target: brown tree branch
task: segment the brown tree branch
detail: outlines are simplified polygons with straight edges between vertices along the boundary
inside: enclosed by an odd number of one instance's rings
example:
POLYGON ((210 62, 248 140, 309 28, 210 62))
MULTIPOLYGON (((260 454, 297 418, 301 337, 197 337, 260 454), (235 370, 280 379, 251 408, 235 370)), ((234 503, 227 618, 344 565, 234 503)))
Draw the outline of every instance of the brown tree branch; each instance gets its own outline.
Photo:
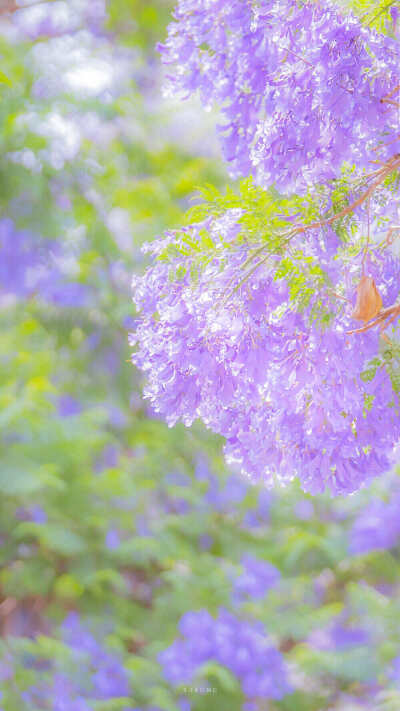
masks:
POLYGON ((388 161, 385 165, 377 174, 380 173, 380 177, 355 201, 350 205, 340 211, 329 218, 318 222, 314 222, 308 225, 298 226, 294 232, 303 232, 310 229, 314 229, 331 225, 337 220, 348 215, 372 196, 375 191, 385 180, 392 171, 400 167, 400 157, 397 155, 388 161))
POLYGON ((380 330, 382 330, 395 320, 400 314, 400 304, 396 303, 386 308, 381 310, 377 317, 367 323, 363 327, 351 330, 346 332, 347 335, 359 334, 367 331, 379 324, 380 324, 380 330))

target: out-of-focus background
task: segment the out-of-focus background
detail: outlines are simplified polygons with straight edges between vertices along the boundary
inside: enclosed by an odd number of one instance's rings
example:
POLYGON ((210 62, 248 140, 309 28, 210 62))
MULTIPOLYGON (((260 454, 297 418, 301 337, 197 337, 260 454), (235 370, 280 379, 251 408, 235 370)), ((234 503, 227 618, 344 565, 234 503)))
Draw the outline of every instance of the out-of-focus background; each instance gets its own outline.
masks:
POLYGON ((154 45, 163 39, 173 6, 159 0, 74 0, 0 1, 0 7, 0 597, 0 706, 3 711, 215 710, 298 711, 377 709, 396 711, 400 708, 400 488, 395 471, 363 492, 344 499, 304 496, 298 488, 270 491, 251 485, 223 467, 222 442, 199 426, 169 428, 152 413, 141 397, 141 378, 131 364, 127 333, 135 318, 130 289, 132 274, 146 268, 140 245, 179 223, 196 198, 196 187, 209 183, 221 188, 228 182, 215 137, 215 116, 197 105, 162 96, 162 70, 154 45))

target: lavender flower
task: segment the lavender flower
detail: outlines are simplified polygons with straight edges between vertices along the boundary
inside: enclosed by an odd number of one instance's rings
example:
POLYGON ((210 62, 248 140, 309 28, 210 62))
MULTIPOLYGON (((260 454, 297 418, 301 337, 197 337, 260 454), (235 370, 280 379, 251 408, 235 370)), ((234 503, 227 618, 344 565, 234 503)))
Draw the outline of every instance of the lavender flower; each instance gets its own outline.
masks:
POLYGON ((381 500, 377 499, 373 501, 362 510, 358 516, 350 532, 350 551, 354 554, 360 554, 367 553, 374 550, 383 550, 392 548, 398 543, 400 536, 400 494, 396 493, 387 503, 381 500))
POLYGON ((57 662, 53 665, 49 678, 43 675, 43 679, 23 693, 24 700, 33 706, 54 711, 91 711, 93 701, 129 697, 130 689, 126 672, 121 662, 117 656, 106 649, 87 629, 81 622, 77 613, 70 613, 62 624, 62 635, 64 643, 71 649, 72 657, 78 667, 71 667, 71 672, 58 668, 57 662))
POLYGON ((243 520, 243 526, 252 529, 267 525, 269 521, 269 513, 273 498, 270 492, 265 489, 261 489, 258 496, 257 506, 253 509, 247 510, 243 520))
POLYGON ((45 524, 48 518, 46 513, 41 506, 37 505, 33 505, 28 508, 21 508, 17 509, 16 514, 16 518, 23 521, 31 521, 37 524, 45 524))
POLYGON ((308 642, 310 645, 322 651, 341 651, 368 644, 369 639, 369 635, 365 629, 356 627, 344 626, 339 621, 335 620, 326 628, 315 630, 309 637, 308 642))
POLYGON ((37 3, 32 7, 22 7, 13 14, 13 22, 21 34, 33 40, 45 36, 51 37, 78 31, 85 25, 92 32, 98 32, 104 23, 105 15, 105 0, 71 0, 70 4, 58 3, 42 6, 37 3))
POLYGON ((276 586, 280 579, 280 572, 269 562, 257 559, 255 556, 249 554, 244 556, 241 562, 244 569, 244 574, 238 577, 234 582, 233 595, 234 602, 241 602, 249 598, 256 600, 264 598, 268 590, 276 586))
POLYGON ((202 505, 222 513, 231 511, 233 506, 240 503, 246 495, 247 489, 247 484, 235 475, 229 476, 223 487, 218 477, 210 470, 208 462, 204 459, 199 459, 196 466, 195 475, 197 480, 208 482, 208 488, 202 501, 202 505))
POLYGON ((389 675, 393 682, 399 687, 400 687, 400 655, 394 658, 391 663, 391 669, 390 667, 389 675))
POLYGON ((173 684, 190 683, 206 661, 214 660, 228 669, 240 680, 244 695, 251 698, 257 697, 261 698, 280 699, 290 691, 285 664, 281 654, 268 640, 262 624, 241 620, 222 608, 215 620, 207 611, 189 612, 182 617, 179 626, 182 638, 178 639, 167 649, 159 655, 159 661, 163 667, 165 678, 173 684))
POLYGON ((61 266, 65 253, 61 245, 50 241, 42 239, 26 231, 21 231, 16 229, 12 220, 5 218, 0 221, 0 296, 11 296, 16 299, 24 299, 36 296, 43 301, 64 307, 79 307, 87 304, 90 292, 87 286, 74 282, 69 281, 61 266))
POLYGON ((71 395, 65 393, 59 397, 57 403, 58 413, 60 417, 66 417, 75 416, 81 414, 83 408, 79 401, 71 395))
POLYGON ((216 104, 220 108, 223 120, 218 130, 225 158, 230 164, 232 177, 253 174, 260 185, 267 186, 274 182, 280 191, 303 190, 312 182, 323 182, 338 176, 343 159, 356 164, 359 169, 368 167, 376 145, 381 143, 384 156, 389 157, 399 152, 399 140, 385 144, 385 135, 399 134, 399 119, 393 106, 380 102, 399 82, 399 48, 396 41, 366 28, 348 11, 344 17, 334 4, 306 2, 300 4, 293 0, 264 0, 254 3, 249 0, 179 0, 175 12, 175 21, 170 25, 166 44, 159 47, 163 60, 169 69, 167 93, 179 93, 185 97, 197 91, 206 107, 216 104))
MULTIPOLYGON (((372 330, 349 339, 345 332, 354 325, 350 309, 339 310, 323 284, 328 283, 352 299, 355 289, 354 277, 344 268, 337 235, 332 231, 310 230, 307 243, 300 237, 292 242, 291 249, 300 248, 305 258, 315 265, 320 281, 309 288, 306 306, 299 307, 291 295, 291 279, 272 256, 241 285, 240 276, 250 251, 241 240, 241 210, 231 209, 223 215, 184 228, 180 234, 170 233, 151 247, 155 257, 176 250, 170 261, 158 261, 135 281, 135 303, 142 315, 131 341, 137 348, 133 360, 148 376, 145 394, 155 411, 164 416, 171 427, 180 419, 188 426, 198 417, 209 427, 226 438, 225 452, 228 463, 237 467, 253 481, 284 482, 298 475, 305 491, 315 494, 328 487, 336 494, 353 492, 370 479, 388 469, 392 450, 400 434, 400 420, 395 406, 390 406, 393 396, 392 383, 387 370, 376 367, 371 377, 360 377, 370 362, 377 358, 379 335, 372 330), (205 232, 213 243, 210 260, 197 274, 196 280, 190 277, 197 253, 186 255, 187 243, 201 244, 205 232), (324 317, 330 321, 329 328, 324 327, 324 317), (333 308, 338 310, 333 321, 333 308), (225 297, 230 290, 229 302, 225 297)), ((370 268, 380 291, 390 303, 396 298, 400 272, 400 263, 387 254, 371 262, 370 268)))
POLYGON ((106 547, 110 550, 113 550, 119 547, 121 541, 120 540, 120 536, 118 530, 114 529, 115 528, 110 528, 107 532, 105 539, 105 543, 106 547))

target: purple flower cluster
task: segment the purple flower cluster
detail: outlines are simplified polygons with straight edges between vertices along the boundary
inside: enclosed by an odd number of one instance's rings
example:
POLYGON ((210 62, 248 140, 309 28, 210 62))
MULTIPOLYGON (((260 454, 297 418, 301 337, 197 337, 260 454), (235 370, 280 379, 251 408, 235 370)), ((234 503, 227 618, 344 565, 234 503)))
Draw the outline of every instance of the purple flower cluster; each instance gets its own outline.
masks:
POLYGON ((247 510, 243 520, 243 527, 250 529, 256 529, 269 524, 270 514, 270 510, 273 499, 271 492, 266 489, 262 489, 259 491, 257 504, 255 508, 247 510))
POLYGON ((249 598, 255 600, 262 599, 270 589, 274 587, 279 583, 280 577, 280 572, 269 562, 257 559, 255 556, 249 554, 244 556, 241 562, 244 569, 244 573, 235 579, 233 591, 233 599, 236 603, 244 601, 249 598))
POLYGON ((389 675, 392 680, 396 685, 396 686, 400 687, 400 655, 399 655, 392 660, 389 675))
POLYGON ((64 639, 71 649, 78 654, 82 652, 86 653, 90 659, 90 664, 94 671, 91 679, 95 692, 95 696, 100 699, 129 696, 130 689, 125 670, 117 656, 107 651, 82 624, 77 613, 70 613, 67 617, 62 626, 62 630, 64 639))
POLYGON ((160 46, 163 60, 170 68, 169 91, 187 96, 198 91, 205 106, 218 105, 224 119, 219 132, 225 159, 230 163, 232 177, 253 174, 259 184, 265 186, 274 182, 280 191, 303 190, 313 182, 323 182, 338 176, 343 161, 355 163, 359 169, 368 168, 377 148, 385 159, 399 152, 399 117, 394 105, 383 101, 399 83, 399 42, 364 27, 349 11, 343 16, 334 4, 286 0, 179 0, 165 45, 160 46))
POLYGON ((387 503, 380 499, 376 499, 366 506, 359 514, 350 532, 350 552, 354 554, 363 554, 375 550, 382 550, 389 549, 397 545, 400 539, 400 493, 396 493, 387 503))
POLYGON ((46 523, 48 519, 47 514, 41 506, 37 505, 32 505, 28 508, 18 508, 15 513, 16 519, 23 521, 30 521, 37 524, 41 525, 46 523))
POLYGON ((211 509, 220 513, 226 513, 230 512, 243 500, 246 495, 248 487, 246 482, 234 475, 229 476, 223 486, 220 480, 210 469, 207 460, 203 459, 198 459, 195 470, 195 476, 198 481, 207 482, 208 487, 199 506, 208 510, 211 509))
POLYGON ((215 620, 206 610, 195 612, 188 612, 181 619, 179 626, 182 638, 174 641, 172 645, 159 655, 159 661, 163 667, 165 678, 173 684, 190 683, 203 664, 214 661, 230 670, 240 681, 244 695, 253 699, 257 697, 261 698, 280 699, 291 691, 288 680, 286 667, 282 656, 267 638, 262 623, 243 621, 222 608, 215 620))
MULTIPOLYGON (((350 265, 340 253, 340 242, 333 230, 309 230, 307 243, 299 236, 291 242, 291 255, 301 249, 303 264, 311 264, 321 277, 317 285, 311 274, 307 304, 300 309, 291 292, 295 270, 293 263, 279 274, 283 261, 272 255, 241 284, 241 278, 251 249, 239 239, 241 210, 231 209, 221 216, 204 220, 154 243, 152 250, 156 258, 175 245, 179 253, 169 261, 161 258, 135 281, 135 303, 141 315, 131 342, 137 348, 132 360, 147 374, 145 396, 172 427, 179 419, 189 426, 197 418, 226 438, 226 459, 254 481, 285 482, 298 475, 305 490, 314 494, 328 487, 335 493, 350 493, 389 467, 392 449, 400 434, 400 421, 390 378, 385 368, 377 367, 365 377, 360 376, 379 353, 379 336, 376 330, 348 337, 346 331, 354 327, 351 304, 343 307, 331 294, 331 288, 353 301, 361 269, 356 259, 350 265), (213 244, 209 259, 193 279, 196 254, 184 252, 188 244, 201 244, 206 232, 213 244), (323 326, 323 316, 328 316, 329 327, 323 326)), ((400 264, 386 252, 375 253, 369 258, 368 267, 386 304, 396 301, 400 279, 400 264)))
POLYGON ((32 7, 20 7, 13 15, 13 22, 18 31, 31 40, 43 37, 55 37, 78 31, 83 28, 87 28, 92 32, 100 32, 104 23, 106 13, 104 0, 72 0, 68 3, 56 3, 43 6, 39 3, 34 3, 32 7))
POLYGON ((35 296, 47 302, 63 307, 79 307, 87 304, 89 296, 89 289, 85 285, 69 280, 63 265, 66 255, 66 251, 61 249, 60 245, 53 242, 44 240, 26 231, 16 229, 12 220, 4 217, 0 222, 0 297, 24 299, 35 296))
POLYGON ((335 619, 328 627, 315 630, 310 636, 308 640, 309 644, 319 650, 324 651, 341 651, 350 649, 354 647, 365 646, 369 640, 369 636, 366 630, 362 628, 345 626, 335 619))
POLYGON ((50 681, 43 676, 43 680, 23 693, 24 700, 33 706, 54 711, 89 711, 92 707, 90 701, 130 697, 130 688, 126 672, 121 662, 117 656, 104 648, 93 636, 81 622, 77 613, 69 613, 62 626, 62 632, 63 640, 72 652, 73 660, 78 667, 74 666, 69 674, 66 667, 61 669, 55 664, 50 681))
POLYGON ((3 218, 0 222, 0 287, 2 294, 15 295, 24 298, 34 293, 43 283, 43 270, 40 266, 44 255, 38 249, 32 236, 28 232, 16 230, 11 219, 3 218))

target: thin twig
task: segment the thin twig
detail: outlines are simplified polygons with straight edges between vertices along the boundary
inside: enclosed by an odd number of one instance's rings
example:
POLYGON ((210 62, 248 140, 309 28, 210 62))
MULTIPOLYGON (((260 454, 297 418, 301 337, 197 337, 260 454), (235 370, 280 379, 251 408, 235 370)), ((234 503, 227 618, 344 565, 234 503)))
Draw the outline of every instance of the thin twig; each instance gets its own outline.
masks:
POLYGON ((356 334, 363 333, 380 324, 385 328, 398 316, 400 315, 400 304, 394 304, 391 306, 381 310, 377 317, 370 321, 361 328, 351 330, 346 332, 347 335, 351 335, 356 334), (386 319, 390 320, 385 324, 386 319))
POLYGON ((388 327, 391 323, 393 323, 398 316, 400 314, 397 312, 395 312, 386 322, 381 324, 380 329, 380 331, 382 331, 388 327))
POLYGON ((328 293, 333 295, 336 298, 344 301, 348 303, 351 303, 350 299, 342 295, 338 294, 338 293, 331 289, 327 289, 327 291, 328 293))
POLYGON ((382 149, 387 147, 398 141, 400 137, 400 133, 395 135, 395 138, 394 138, 390 141, 386 143, 383 143, 379 145, 372 148, 372 151, 377 152, 377 151, 381 151, 382 149))
MULTIPOLYGON (((368 25, 370 25, 377 19, 388 9, 394 4, 398 1, 396 0, 391 0, 391 2, 390 2, 382 8, 380 10, 368 23, 368 25)), ((362 19, 363 19, 368 16, 368 13, 365 13, 365 14, 362 19)))
POLYGON ((299 55, 289 48, 280 46, 280 49, 287 52, 291 54, 297 58, 301 61, 302 61, 312 68, 315 69, 315 65, 314 65, 300 55, 299 55))
POLYGON ((399 92, 400 88, 400 84, 397 84, 392 91, 384 96, 381 100, 381 101, 392 98, 395 94, 399 92))
POLYGON ((381 98, 381 103, 385 103, 393 105, 397 107, 399 107, 400 105, 400 103, 392 99, 386 98, 382 99, 381 98))
POLYGON ((353 203, 327 219, 312 223, 308 225, 298 227, 298 232, 303 232, 310 229, 314 229, 330 225, 338 219, 344 217, 352 212, 366 200, 371 197, 375 190, 382 184, 389 174, 398 167, 400 167, 400 159, 397 155, 395 158, 390 159, 389 163, 381 170, 381 174, 378 180, 373 183, 364 194, 363 194, 353 203))
POLYGON ((365 272, 365 264, 368 252, 370 241, 370 197, 368 197, 367 204, 367 243, 364 249, 364 252, 362 262, 362 276, 364 276, 365 272))
MULTIPOLYGON (((327 219, 305 225, 298 225, 281 236, 286 240, 279 245, 281 247, 289 242, 296 235, 311 229, 316 229, 331 225, 337 220, 349 214, 371 197, 374 192, 384 181, 389 174, 398 167, 400 167, 400 157, 396 156, 389 160, 384 167, 375 172, 380 177, 353 203, 327 219)), ((248 271, 225 297, 222 303, 225 304, 229 299, 242 285, 271 255, 267 254, 248 270, 248 271)), ((250 264, 267 246, 262 244, 245 262, 246 266, 250 264)), ((229 281, 228 287, 232 284, 234 278, 229 281)))

